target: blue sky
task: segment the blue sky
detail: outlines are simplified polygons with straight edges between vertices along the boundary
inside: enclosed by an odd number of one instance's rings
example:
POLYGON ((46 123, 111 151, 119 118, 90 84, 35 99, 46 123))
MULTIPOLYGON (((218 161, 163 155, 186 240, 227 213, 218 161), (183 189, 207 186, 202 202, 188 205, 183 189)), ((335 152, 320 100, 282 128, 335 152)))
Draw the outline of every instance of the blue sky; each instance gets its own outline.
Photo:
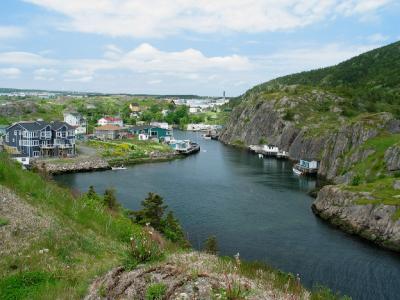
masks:
POLYGON ((2 0, 0 6, 0 87, 30 88, 108 92, 220 95, 224 89, 229 97, 239 95, 254 85, 276 77, 300 71, 332 65, 371 49, 400 40, 400 0, 279 0, 145 0, 2 0))

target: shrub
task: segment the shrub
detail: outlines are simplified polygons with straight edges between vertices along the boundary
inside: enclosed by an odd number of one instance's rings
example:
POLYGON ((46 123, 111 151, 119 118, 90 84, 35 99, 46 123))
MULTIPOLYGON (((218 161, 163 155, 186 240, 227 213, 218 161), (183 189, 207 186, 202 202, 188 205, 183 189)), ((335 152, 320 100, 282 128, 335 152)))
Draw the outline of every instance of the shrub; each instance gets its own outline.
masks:
POLYGON ((110 209, 116 211, 119 207, 119 205, 115 195, 115 190, 113 189, 106 189, 104 195, 104 204, 110 209))
POLYGON ((260 138, 259 140, 259 144, 262 145, 267 144, 267 140, 264 138, 260 138))
POLYGON ((167 289, 167 287, 165 284, 161 283, 154 283, 149 286, 146 292, 145 299, 148 300, 161 300, 163 299, 167 289))
POLYGON ((218 252, 218 245, 216 235, 215 237, 214 235, 207 238, 204 244, 204 251, 210 254, 212 254, 216 255, 218 252))
POLYGON ((145 232, 140 232, 131 238, 131 250, 125 260, 124 265, 127 269, 132 269, 136 267, 139 263, 143 263, 157 260, 163 257, 163 252, 158 243, 150 237, 149 233, 145 232))
POLYGON ((361 177, 357 175, 358 176, 353 177, 352 182, 351 180, 351 185, 354 186, 358 186, 361 182, 361 177))
POLYGON ((289 121, 293 121, 294 119, 294 113, 292 111, 288 110, 288 112, 287 110, 283 117, 284 120, 289 121))
POLYGON ((4 226, 10 223, 9 222, 7 219, 0 217, 0 227, 4 226))

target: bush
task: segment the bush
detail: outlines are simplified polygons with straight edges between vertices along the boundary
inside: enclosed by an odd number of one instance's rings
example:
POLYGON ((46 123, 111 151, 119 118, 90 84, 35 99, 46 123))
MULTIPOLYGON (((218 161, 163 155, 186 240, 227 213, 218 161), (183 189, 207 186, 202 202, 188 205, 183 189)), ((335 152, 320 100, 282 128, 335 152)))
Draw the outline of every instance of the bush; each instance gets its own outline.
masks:
POLYGON ((151 285, 150 285, 147 290, 146 292, 145 299, 148 300, 162 300, 164 297, 165 293, 167 289, 166 285, 162 283, 155 283, 151 285))
POLYGON ((290 111, 286 111, 285 115, 283 117, 284 120, 289 121, 293 121, 294 119, 294 114, 293 112, 289 110, 290 111))
POLYGON ((7 219, 0 217, 0 227, 4 226, 10 223, 9 222, 7 219))
POLYGON ((213 236, 208 237, 205 242, 203 247, 204 251, 210 254, 212 254, 216 255, 218 252, 218 245, 216 236, 213 235, 213 236))
POLYGON ((353 178, 350 184, 353 186, 358 186, 361 182, 361 177, 357 175, 358 176, 353 177, 353 178))
POLYGON ((163 252, 158 243, 152 239, 151 239, 150 235, 146 232, 140 232, 131 238, 131 250, 128 255, 125 259, 124 266, 128 269, 132 269, 136 267, 140 263, 144 263, 157 260, 163 256, 163 252))
POLYGON ((115 195, 115 190, 113 189, 106 189, 104 194, 104 198, 103 200, 105 205, 110 209, 116 211, 119 207, 119 205, 115 195))

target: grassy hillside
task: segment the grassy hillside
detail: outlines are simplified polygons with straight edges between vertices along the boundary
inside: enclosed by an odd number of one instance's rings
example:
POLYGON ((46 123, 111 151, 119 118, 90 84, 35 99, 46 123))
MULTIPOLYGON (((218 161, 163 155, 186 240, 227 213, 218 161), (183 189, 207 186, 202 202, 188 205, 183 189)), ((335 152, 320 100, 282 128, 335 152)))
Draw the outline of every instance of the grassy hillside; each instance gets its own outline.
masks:
POLYGON ((346 99, 345 103, 342 104, 344 115, 349 114, 356 114, 366 112, 376 112, 389 111, 393 113, 397 116, 400 116, 400 41, 365 53, 334 66, 290 75, 278 78, 254 87, 246 93, 247 95, 255 93, 275 92, 284 89, 285 86, 298 85, 297 90, 312 88, 316 88, 331 92, 346 99))
MULTIPOLYGON (((149 235, 144 228, 132 222, 123 208, 105 205, 102 197, 88 194, 81 195, 61 187, 33 172, 21 170, 15 162, 8 159, 4 154, 0 154, 0 235, 0 299, 79 299, 86 295, 90 283, 97 277, 118 266, 124 266, 126 270, 135 269, 138 264, 154 268, 157 264, 161 269, 163 262, 169 264, 172 258, 191 251, 166 240, 163 248, 149 240, 149 235), (132 242, 136 245, 133 249, 132 242)), ((213 262, 210 270, 224 281, 231 272, 255 282, 261 287, 258 292, 268 289, 274 294, 286 299, 339 299, 327 289, 319 288, 311 294, 302 287, 293 275, 287 274, 258 263, 247 263, 243 262, 235 267, 235 260, 227 258, 213 258, 213 262)), ((98 295, 103 297, 107 290, 101 289, 98 295)), ((191 274, 195 274, 197 270, 186 270, 191 274)))

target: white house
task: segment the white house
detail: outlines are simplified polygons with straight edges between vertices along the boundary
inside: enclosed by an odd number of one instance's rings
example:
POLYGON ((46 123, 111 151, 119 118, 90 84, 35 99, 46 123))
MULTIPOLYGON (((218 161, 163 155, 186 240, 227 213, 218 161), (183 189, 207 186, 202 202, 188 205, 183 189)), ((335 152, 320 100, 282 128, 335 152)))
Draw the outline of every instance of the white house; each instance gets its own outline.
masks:
POLYGON ((87 132, 87 122, 86 120, 81 114, 73 112, 68 112, 70 113, 64 113, 64 122, 74 127, 75 127, 75 134, 86 134, 87 132))
POLYGON ((169 124, 166 122, 151 122, 150 125, 156 127, 157 127, 168 130, 170 129, 169 124))
POLYGON ((120 126, 118 127, 123 127, 123 120, 121 118, 117 117, 104 117, 100 119, 99 119, 97 123, 100 126, 111 125, 120 126))
POLYGON ((142 141, 148 140, 149 138, 148 134, 142 133, 138 135, 138 139, 142 141))
POLYGON ((300 160, 299 165, 304 168, 309 169, 318 169, 319 167, 319 162, 314 160, 310 161, 304 160, 300 160))
POLYGON ((279 148, 277 146, 273 145, 263 145, 262 151, 271 155, 274 154, 278 154, 279 150, 279 148))

